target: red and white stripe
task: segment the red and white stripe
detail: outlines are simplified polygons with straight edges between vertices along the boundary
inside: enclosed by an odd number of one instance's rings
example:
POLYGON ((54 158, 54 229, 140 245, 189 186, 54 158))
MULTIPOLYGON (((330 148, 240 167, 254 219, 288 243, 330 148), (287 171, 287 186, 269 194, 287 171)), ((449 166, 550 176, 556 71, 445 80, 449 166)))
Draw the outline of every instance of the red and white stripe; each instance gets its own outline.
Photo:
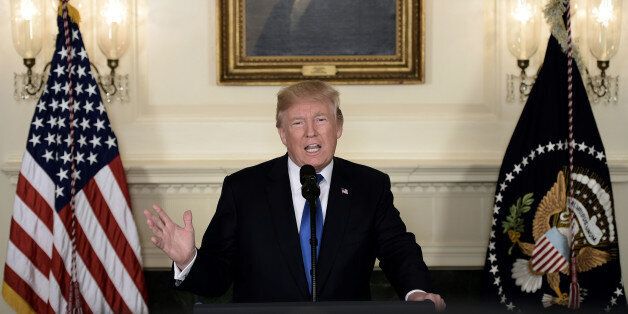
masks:
POLYGON ((543 236, 537 244, 534 249, 531 261, 532 265, 532 269, 536 272, 541 273, 552 273, 560 270, 567 266, 568 262, 560 253, 548 239, 546 236, 543 236))
MULTIPOLYGON (((143 313, 148 311, 146 302, 147 298, 142 271, 139 241, 135 224, 129 206, 129 200, 121 162, 118 156, 110 164, 99 171, 76 195, 76 271, 79 290, 79 303, 84 313, 143 313)), ((72 244, 69 232, 72 218, 69 204, 58 213, 54 209, 54 182, 26 151, 18 180, 6 260, 4 281, 16 294, 36 312, 66 312, 71 293, 70 289, 72 257, 72 244)))

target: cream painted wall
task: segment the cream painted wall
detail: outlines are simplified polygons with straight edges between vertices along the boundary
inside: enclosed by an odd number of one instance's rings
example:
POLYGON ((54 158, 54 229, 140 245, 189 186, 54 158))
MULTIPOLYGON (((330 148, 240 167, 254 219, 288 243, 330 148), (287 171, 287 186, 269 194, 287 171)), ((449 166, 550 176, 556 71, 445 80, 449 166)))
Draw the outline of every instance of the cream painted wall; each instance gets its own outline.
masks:
MULTIPOLYGON (((435 267, 481 267, 487 243, 494 185, 502 156, 522 106, 504 102, 506 73, 516 73, 516 67, 505 46, 502 0, 424 0, 426 23, 426 83, 421 85, 339 86, 346 118, 344 135, 339 144, 337 155, 380 168, 391 175, 397 205, 409 227, 423 247, 428 265, 435 267)), ((140 211, 154 202, 162 203, 178 219, 185 208, 193 209, 199 240, 214 211, 222 180, 229 172, 285 153, 273 126, 274 99, 279 87, 218 86, 216 82, 216 1, 197 0, 179 1, 137 0, 134 42, 121 62, 120 71, 130 74, 131 102, 108 105, 108 111, 118 137, 131 188, 134 208, 143 245, 145 267, 167 267, 169 261, 148 242, 140 211)), ((0 231, 0 264, 4 264, 6 243, 15 187, 15 179, 33 110, 33 102, 16 102, 13 98, 13 72, 23 72, 21 62, 10 41, 9 4, 7 0, 0 5, 0 69, 0 168, 0 231)), ((624 121, 628 118, 628 87, 624 78, 628 77, 628 42, 625 35, 618 54, 612 61, 610 72, 621 76, 620 102, 616 105, 595 105, 594 111, 605 144, 614 184, 617 220, 622 251, 628 253, 628 143, 624 138, 628 130, 624 121)), ((84 21, 81 25, 92 61, 104 67, 104 60, 90 36, 93 31, 91 20, 92 0, 78 1, 84 21)), ((623 8, 624 34, 628 33, 628 3, 623 8)), ((535 70, 541 57, 539 52, 530 65, 535 70)), ((623 269, 628 269, 628 258, 624 252, 623 269)), ((0 313, 8 310, 0 301, 0 313)), ((51 55, 50 47, 42 55, 51 55)))

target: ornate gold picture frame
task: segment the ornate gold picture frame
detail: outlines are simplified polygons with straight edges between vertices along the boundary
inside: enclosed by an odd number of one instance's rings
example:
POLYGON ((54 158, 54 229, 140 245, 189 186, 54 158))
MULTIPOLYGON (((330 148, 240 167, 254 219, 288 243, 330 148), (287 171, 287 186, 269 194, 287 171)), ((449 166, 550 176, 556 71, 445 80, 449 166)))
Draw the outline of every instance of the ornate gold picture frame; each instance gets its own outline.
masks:
POLYGON ((231 85, 276 85, 308 79, 322 79, 333 83, 350 84, 416 84, 424 82, 424 31, 423 0, 224 0, 218 0, 219 20, 219 83, 231 85))

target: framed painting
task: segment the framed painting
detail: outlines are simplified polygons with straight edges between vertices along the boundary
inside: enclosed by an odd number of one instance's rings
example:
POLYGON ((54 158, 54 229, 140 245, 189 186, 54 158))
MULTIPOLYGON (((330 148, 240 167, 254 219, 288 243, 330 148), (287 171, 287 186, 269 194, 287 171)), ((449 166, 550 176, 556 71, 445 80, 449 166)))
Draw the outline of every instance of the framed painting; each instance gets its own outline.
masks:
POLYGON ((391 84, 422 83, 424 68, 424 31, 423 0, 218 0, 219 20, 219 83, 234 85, 273 85, 309 79, 320 79, 335 83, 354 84, 391 84))

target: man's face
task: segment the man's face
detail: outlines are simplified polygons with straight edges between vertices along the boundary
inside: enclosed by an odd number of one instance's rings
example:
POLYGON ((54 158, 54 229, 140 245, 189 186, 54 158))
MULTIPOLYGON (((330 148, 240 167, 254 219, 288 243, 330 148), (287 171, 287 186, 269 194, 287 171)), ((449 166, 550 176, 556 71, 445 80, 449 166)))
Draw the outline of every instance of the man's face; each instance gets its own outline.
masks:
POLYGON ((315 101, 305 100, 293 104, 285 111, 281 115, 281 124, 278 130, 283 143, 287 148, 289 157, 300 167, 306 164, 312 165, 317 172, 321 170, 330 163, 333 157, 338 139, 342 133, 342 125, 339 124, 332 110, 332 105, 315 101))

